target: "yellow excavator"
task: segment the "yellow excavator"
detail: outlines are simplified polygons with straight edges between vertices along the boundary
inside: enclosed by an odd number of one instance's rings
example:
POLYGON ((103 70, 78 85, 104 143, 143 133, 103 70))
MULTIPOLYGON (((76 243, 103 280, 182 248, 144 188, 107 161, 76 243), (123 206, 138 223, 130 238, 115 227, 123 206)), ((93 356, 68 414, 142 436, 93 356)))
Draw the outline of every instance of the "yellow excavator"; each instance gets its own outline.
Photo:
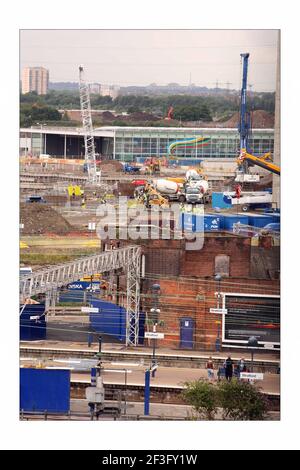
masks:
POLYGON ((169 201, 160 194, 151 184, 152 183, 147 183, 144 188, 142 192, 138 192, 140 193, 136 196, 137 201, 144 204, 146 208, 150 208, 153 206, 158 206, 163 208, 167 208, 170 207, 169 201))

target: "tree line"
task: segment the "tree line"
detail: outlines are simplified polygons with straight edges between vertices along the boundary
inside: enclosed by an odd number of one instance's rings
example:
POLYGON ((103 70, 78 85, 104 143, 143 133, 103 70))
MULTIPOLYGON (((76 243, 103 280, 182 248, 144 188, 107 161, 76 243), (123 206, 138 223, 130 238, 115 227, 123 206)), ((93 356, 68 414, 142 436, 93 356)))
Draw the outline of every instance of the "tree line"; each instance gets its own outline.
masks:
MULTIPOLYGON (((167 115, 168 109, 172 106, 174 110, 173 115, 174 119, 182 121, 204 121, 208 122, 214 119, 221 120, 226 120, 239 110, 239 105, 240 99, 238 95, 211 95, 205 96, 183 95, 150 96, 146 95, 120 95, 114 100, 109 96, 103 96, 91 94, 91 105, 93 109, 109 109, 118 113, 125 111, 129 113, 138 112, 147 112, 163 118, 167 115)), ((21 125, 33 125, 37 120, 50 121, 59 121, 63 119, 62 114, 57 110, 68 109, 80 109, 80 103, 79 92, 50 90, 46 95, 38 95, 34 92, 26 94, 20 96, 20 103, 21 125)), ((254 110, 263 110, 274 113, 275 105, 275 93, 253 93, 248 97, 249 109, 254 110)))

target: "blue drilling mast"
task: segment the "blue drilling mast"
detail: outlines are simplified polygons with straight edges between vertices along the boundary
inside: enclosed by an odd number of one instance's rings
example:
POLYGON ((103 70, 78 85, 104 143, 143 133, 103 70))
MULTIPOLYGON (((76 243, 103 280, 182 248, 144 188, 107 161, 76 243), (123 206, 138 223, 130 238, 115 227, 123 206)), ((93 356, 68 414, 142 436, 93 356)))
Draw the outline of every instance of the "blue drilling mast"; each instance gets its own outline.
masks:
MULTIPOLYGON (((240 136, 240 154, 237 160, 238 166, 238 173, 234 181, 240 182, 255 181, 254 177, 248 173, 248 167, 256 165, 278 175, 280 174, 280 167, 271 161, 271 153, 269 152, 259 157, 253 155, 249 146, 249 143, 251 131, 251 118, 249 110, 247 108, 247 86, 249 53, 240 53, 243 63, 243 72, 241 93, 240 106, 240 117, 238 129, 240 136)), ((259 181, 259 177, 257 176, 257 181, 259 181)))
POLYGON ((248 147, 248 142, 250 130, 251 129, 250 114, 247 108, 247 86, 248 66, 249 52, 240 54, 243 61, 243 73, 241 93, 240 108, 240 120, 239 124, 240 144, 240 150, 244 149, 248 152, 250 150, 248 147))

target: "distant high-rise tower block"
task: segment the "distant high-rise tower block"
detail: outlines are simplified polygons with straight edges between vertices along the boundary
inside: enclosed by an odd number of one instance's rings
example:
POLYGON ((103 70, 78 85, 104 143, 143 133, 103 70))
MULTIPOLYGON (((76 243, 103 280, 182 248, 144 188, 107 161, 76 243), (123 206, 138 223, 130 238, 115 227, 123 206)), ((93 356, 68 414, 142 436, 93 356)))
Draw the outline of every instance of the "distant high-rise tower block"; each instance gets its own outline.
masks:
POLYGON ((48 90, 49 80, 49 70, 42 67, 28 67, 23 69, 22 76, 22 93, 25 94, 34 91, 38 94, 42 95, 46 94, 48 90))
POLYGON ((113 99, 117 98, 117 96, 119 96, 120 91, 120 87, 119 87, 115 85, 101 85, 100 91, 100 95, 103 96, 109 96, 113 99))

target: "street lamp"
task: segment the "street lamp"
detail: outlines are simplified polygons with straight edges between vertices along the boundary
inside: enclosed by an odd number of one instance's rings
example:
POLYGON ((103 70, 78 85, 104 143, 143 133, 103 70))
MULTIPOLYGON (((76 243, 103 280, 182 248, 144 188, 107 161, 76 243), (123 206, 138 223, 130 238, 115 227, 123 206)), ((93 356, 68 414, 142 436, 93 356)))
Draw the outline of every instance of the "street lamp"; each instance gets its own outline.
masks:
POLYGON ((222 278, 221 274, 216 274, 214 278, 217 284, 218 284, 217 287, 218 292, 217 295, 217 308, 220 308, 219 301, 220 303, 221 296, 221 292, 220 294, 221 288, 221 284, 222 278))
MULTIPOLYGON (((218 310, 220 308, 221 292, 221 284, 222 278, 221 274, 216 274, 214 278, 217 284, 217 306, 218 310)), ((220 321, 218 321, 217 324, 217 336, 215 346, 217 352, 220 352, 221 350, 220 328, 220 321)))
MULTIPOLYGON (((153 284, 151 288, 153 297, 153 308, 149 309, 152 315, 153 323, 153 333, 156 333, 156 327, 158 323, 158 318, 160 311, 158 307, 158 298, 160 290, 160 285, 158 284, 153 284)), ((153 338, 153 344, 152 365, 152 374, 151 374, 154 379, 155 375, 156 369, 155 367, 156 363, 156 359, 155 355, 156 351, 156 338, 153 338)))
POLYGON ((101 334, 98 338, 98 353, 96 353, 96 358, 97 356, 99 360, 97 365, 98 369, 98 376, 101 376, 102 360, 102 337, 101 334))
POLYGON ((255 336, 251 336, 248 341, 248 347, 251 348, 251 372, 253 372, 254 354, 254 348, 257 348, 258 346, 258 341, 256 337, 255 336))

